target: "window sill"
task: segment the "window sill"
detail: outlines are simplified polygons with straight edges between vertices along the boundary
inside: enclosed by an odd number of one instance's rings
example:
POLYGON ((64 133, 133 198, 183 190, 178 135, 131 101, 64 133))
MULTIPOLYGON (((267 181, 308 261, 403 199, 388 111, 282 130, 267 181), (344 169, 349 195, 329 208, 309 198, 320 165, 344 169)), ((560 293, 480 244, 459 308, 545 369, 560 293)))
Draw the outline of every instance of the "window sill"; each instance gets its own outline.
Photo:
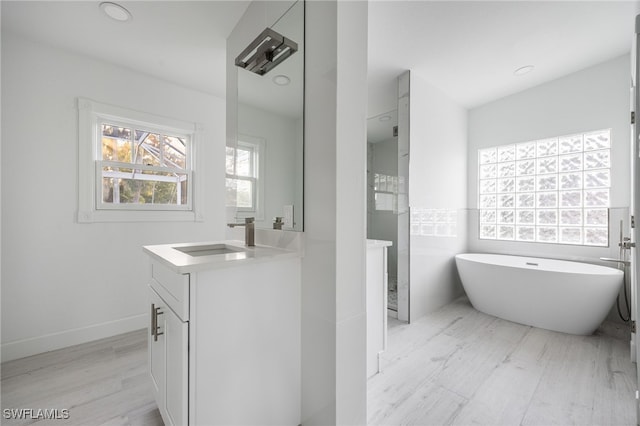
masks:
POLYGON ((138 211, 98 210, 92 211, 78 211, 77 218, 77 223, 83 223, 132 222, 203 222, 204 218, 202 214, 191 211, 138 211))

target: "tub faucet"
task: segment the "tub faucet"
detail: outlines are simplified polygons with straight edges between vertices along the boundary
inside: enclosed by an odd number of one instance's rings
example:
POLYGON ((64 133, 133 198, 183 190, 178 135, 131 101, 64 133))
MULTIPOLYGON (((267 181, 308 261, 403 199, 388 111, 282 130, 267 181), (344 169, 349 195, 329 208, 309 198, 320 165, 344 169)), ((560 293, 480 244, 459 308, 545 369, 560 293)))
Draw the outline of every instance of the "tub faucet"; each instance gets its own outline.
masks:
POLYGON ((238 227, 236 226, 241 226, 245 227, 245 245, 251 247, 255 246, 255 226, 253 217, 249 217, 245 219, 244 223, 230 223, 226 224, 231 228, 238 227))
POLYGON ((618 259, 602 257, 600 257, 601 262, 602 261, 613 262, 626 266, 632 265, 631 264, 631 262, 629 261, 618 259))

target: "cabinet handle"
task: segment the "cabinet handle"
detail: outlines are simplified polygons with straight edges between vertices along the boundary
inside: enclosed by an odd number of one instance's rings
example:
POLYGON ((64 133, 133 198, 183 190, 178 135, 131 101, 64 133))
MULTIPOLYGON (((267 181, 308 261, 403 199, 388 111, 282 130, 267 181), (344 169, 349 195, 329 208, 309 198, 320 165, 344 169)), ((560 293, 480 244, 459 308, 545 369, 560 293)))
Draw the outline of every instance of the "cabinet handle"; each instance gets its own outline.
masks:
POLYGON ((156 322, 157 320, 155 314, 155 306, 152 302, 151 307, 150 317, 151 323, 150 328, 151 336, 155 336, 156 326, 156 322))
POLYGON ((158 331, 159 327, 157 323, 157 316, 162 314, 164 313, 160 311, 161 307, 155 307, 155 304, 151 303, 151 334, 154 338, 154 341, 157 341, 159 335, 163 335, 164 333, 158 331))

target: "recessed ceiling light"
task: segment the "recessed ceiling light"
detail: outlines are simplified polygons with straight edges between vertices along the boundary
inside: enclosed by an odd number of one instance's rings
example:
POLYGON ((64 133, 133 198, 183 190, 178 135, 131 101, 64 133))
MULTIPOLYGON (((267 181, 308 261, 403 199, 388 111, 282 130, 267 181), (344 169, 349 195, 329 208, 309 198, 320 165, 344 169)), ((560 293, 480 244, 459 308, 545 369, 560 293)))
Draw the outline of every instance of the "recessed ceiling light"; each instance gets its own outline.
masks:
POLYGON ((514 73, 515 76, 521 76, 526 74, 530 72, 534 69, 534 66, 532 65, 526 65, 515 70, 514 73))
POLYGON ((287 85, 290 83, 290 79, 288 76, 284 75, 275 75, 272 80, 276 85, 283 86, 287 85))
POLYGON ((100 9, 110 18, 120 22, 125 22, 131 20, 132 16, 130 12, 122 6, 116 3, 110 2, 103 2, 99 4, 100 9))
POLYGON ((390 115, 386 115, 379 117, 379 121, 382 122, 388 121, 392 118, 391 117, 390 115))

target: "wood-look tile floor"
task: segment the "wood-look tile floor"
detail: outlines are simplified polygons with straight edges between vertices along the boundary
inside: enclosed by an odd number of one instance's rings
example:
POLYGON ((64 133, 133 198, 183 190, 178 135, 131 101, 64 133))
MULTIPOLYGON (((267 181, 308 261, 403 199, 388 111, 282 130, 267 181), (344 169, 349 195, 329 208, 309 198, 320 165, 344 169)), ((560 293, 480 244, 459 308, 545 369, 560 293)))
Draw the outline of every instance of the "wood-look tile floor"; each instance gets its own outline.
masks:
POLYGON ((607 322, 592 336, 576 336, 524 326, 483 314, 473 309, 466 298, 461 299, 409 325, 390 319, 387 350, 383 356, 383 372, 368 380, 368 425, 636 425, 635 393, 636 387, 635 366, 629 359, 629 331, 626 325, 607 322))
MULTIPOLYGON (((607 322, 594 336, 573 336, 520 325, 488 316, 474 310, 465 298, 459 300, 409 326, 390 319, 388 347, 384 355, 384 371, 368 380, 368 420, 371 425, 635 425, 635 367, 629 360, 627 327, 607 322)), ((147 371, 146 329, 106 339, 4 363, 1 367, 1 408, 68 408, 70 416, 68 420, 0 420, 2 425, 138 425, 163 426, 162 420, 152 396, 147 371)))
POLYGON ((162 426, 163 422, 153 397, 147 370, 147 330, 145 329, 89 343, 3 363, 1 367, 1 405, 3 410, 0 420, 1 425, 20 425, 29 424, 62 426, 67 425, 95 426, 102 425, 162 426), (4 409, 65 409, 69 410, 69 418, 65 420, 4 419, 4 409))

